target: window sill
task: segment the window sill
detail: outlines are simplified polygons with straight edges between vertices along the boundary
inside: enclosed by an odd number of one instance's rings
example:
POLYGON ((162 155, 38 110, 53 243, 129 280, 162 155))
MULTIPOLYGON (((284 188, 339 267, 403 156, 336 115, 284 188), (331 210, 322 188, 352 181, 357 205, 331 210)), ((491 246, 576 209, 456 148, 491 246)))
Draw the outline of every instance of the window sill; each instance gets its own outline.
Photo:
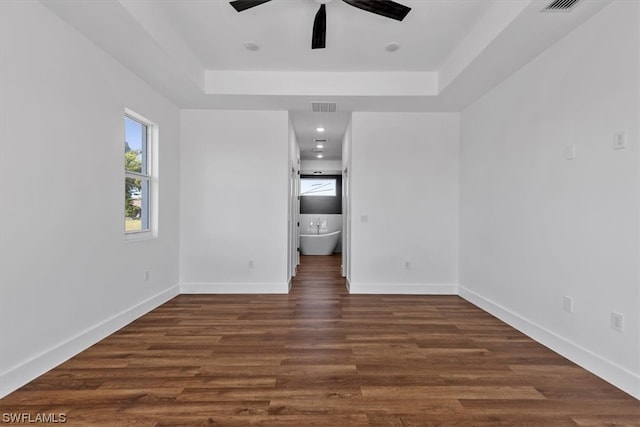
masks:
POLYGON ((125 233, 125 241, 139 241, 152 240, 157 238, 157 235, 152 231, 144 231, 142 232, 133 232, 125 233))

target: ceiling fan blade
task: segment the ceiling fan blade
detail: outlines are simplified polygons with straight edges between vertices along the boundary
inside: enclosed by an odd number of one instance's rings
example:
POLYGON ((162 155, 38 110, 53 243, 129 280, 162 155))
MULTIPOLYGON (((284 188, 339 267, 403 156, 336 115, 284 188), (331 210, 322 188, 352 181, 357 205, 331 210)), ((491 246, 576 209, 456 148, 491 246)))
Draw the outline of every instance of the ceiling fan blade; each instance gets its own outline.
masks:
POLYGON ((325 48, 326 42, 326 11, 325 4, 321 4, 321 5, 315 17, 314 21, 312 37, 312 49, 320 49, 325 48))
POLYGON ((411 8, 390 0, 342 0, 346 3, 357 8, 395 20, 402 21, 409 12, 411 8))
POLYGON ((230 2, 231 6, 238 12, 240 12, 260 5, 267 2, 272 1, 270 0, 236 0, 230 2))

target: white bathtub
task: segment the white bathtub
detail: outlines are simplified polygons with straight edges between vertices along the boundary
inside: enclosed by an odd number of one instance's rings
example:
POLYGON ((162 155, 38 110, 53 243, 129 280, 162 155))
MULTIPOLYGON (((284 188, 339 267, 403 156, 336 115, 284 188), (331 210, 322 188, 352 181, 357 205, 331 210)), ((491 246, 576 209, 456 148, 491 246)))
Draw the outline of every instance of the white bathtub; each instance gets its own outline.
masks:
POLYGON ((340 231, 335 231, 335 232, 323 234, 312 234, 300 235, 300 249, 302 255, 331 255, 334 251, 340 236, 340 231))

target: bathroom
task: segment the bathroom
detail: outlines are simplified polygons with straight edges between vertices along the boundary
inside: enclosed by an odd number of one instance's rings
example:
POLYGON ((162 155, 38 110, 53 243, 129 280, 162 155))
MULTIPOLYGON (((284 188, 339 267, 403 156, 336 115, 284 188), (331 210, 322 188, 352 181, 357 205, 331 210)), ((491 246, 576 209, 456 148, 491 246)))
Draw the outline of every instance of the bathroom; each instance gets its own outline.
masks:
MULTIPOLYGON (((342 177, 339 172, 326 170, 316 170, 314 175, 302 170, 300 180, 300 213, 299 217, 300 249, 302 255, 328 255, 341 252, 342 216, 342 177)), ((306 162, 302 162, 304 167, 306 162)))

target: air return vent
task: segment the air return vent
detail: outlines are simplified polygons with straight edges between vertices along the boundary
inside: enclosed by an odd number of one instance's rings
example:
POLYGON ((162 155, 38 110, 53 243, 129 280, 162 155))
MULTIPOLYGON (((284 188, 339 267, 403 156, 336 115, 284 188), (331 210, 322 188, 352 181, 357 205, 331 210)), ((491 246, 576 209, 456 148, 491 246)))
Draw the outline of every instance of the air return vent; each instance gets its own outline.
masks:
POLYGON ((337 104, 334 102, 312 102, 311 104, 313 113, 314 112, 321 113, 330 113, 337 112, 337 104))
POLYGON ((574 7, 580 0, 555 0, 549 4, 543 11, 568 11, 574 7))

